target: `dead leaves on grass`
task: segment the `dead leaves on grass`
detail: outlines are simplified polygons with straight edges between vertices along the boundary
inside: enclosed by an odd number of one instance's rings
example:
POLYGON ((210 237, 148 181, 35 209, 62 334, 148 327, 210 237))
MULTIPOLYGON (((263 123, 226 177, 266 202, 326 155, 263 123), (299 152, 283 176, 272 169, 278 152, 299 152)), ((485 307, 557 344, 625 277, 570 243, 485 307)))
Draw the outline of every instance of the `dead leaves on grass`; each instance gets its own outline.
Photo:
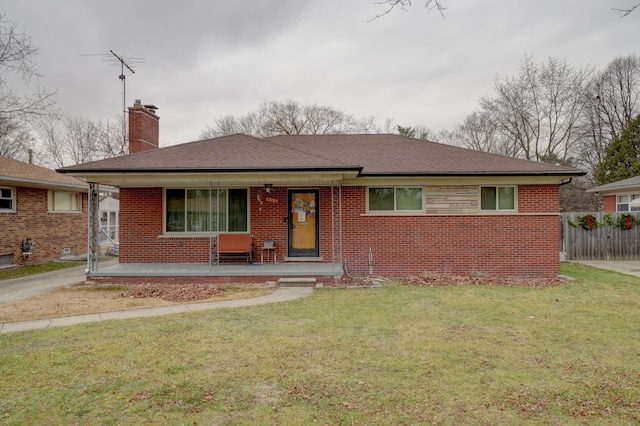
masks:
POLYGON ((122 297, 129 298, 159 298, 166 301, 179 302, 187 302, 208 299, 214 297, 220 297, 224 295, 224 289, 222 288, 205 284, 150 284, 144 284, 132 285, 129 289, 121 294, 122 297))
POLYGON ((432 272, 426 272, 419 276, 408 277, 402 281, 402 285, 431 287, 463 285, 491 285, 536 287, 540 288, 547 287, 555 287, 567 282, 562 280, 554 278, 533 278, 511 277, 473 276, 462 276, 432 272))

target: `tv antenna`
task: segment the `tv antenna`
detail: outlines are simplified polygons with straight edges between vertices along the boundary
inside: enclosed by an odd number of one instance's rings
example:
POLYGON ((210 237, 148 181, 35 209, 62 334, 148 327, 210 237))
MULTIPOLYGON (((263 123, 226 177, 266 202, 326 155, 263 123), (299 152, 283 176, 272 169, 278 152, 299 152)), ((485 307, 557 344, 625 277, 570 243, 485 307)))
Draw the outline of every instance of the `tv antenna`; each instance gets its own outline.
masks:
POLYGON ((125 69, 129 71, 133 74, 136 74, 132 66, 135 64, 144 62, 144 58, 136 58, 120 56, 112 50, 109 50, 110 54, 85 54, 80 56, 98 56, 102 57, 102 61, 107 62, 112 65, 120 65, 120 74, 118 78, 122 81, 122 108, 123 118, 122 122, 123 138, 123 150, 127 142, 127 115, 126 92, 126 80, 125 69))

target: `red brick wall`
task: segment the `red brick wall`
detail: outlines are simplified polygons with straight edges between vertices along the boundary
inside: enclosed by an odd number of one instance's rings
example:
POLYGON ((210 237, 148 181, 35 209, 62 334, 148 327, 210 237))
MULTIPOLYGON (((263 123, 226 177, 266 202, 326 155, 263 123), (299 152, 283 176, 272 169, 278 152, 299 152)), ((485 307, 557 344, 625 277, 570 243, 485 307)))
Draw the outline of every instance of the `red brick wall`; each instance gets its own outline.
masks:
MULTIPOLYGON (((342 230, 343 260, 347 260, 347 266, 360 273, 368 268, 368 252, 372 250, 375 275, 390 276, 404 276, 429 271, 463 274, 479 273, 495 275, 531 275, 554 276, 559 272, 559 201, 557 185, 520 185, 518 189, 519 214, 470 216, 362 216, 366 211, 366 189, 362 187, 342 187, 342 230)), ((126 189, 121 190, 120 225, 120 262, 141 262, 208 263, 209 238, 161 238, 162 230, 162 188, 126 189)), ((263 239, 274 239, 280 260, 286 254, 287 240, 287 188, 274 188, 269 195, 260 187, 250 189, 251 198, 250 230, 253 235, 258 258, 263 239), (263 202, 256 200, 259 194, 263 202)), ((327 263, 332 260, 331 188, 320 188, 320 206, 319 210, 321 255, 327 263)), ((339 260, 338 192, 336 188, 334 193, 335 225, 335 254, 339 260)))
POLYGON ((17 187, 16 212, 8 213, 0 213, 0 254, 12 253, 12 263, 17 265, 43 263, 61 258, 63 248, 71 248, 74 255, 87 254, 87 194, 82 195, 82 213, 60 213, 48 212, 48 191, 44 189, 17 187), (20 244, 23 238, 30 238, 35 244, 31 257, 23 259, 20 244))
POLYGON ((209 237, 196 238, 192 237, 166 238, 161 237, 163 222, 162 188, 137 188, 133 189, 121 188, 120 193, 120 235, 119 259, 121 263, 209 263, 209 237))
POLYGON ((159 148, 159 117, 153 111, 148 109, 137 102, 135 102, 133 108, 129 108, 129 153, 134 153, 159 148))
POLYGON ((603 211, 606 212, 616 212, 616 196, 614 195, 605 195, 607 196, 603 196, 603 211))
POLYGON ((365 211, 365 187, 343 187, 343 229, 348 231, 343 234, 343 255, 348 265, 361 271, 367 266, 369 247, 373 252, 374 274, 385 276, 404 276, 429 271, 459 274, 522 275, 553 276, 559 273, 559 202, 557 185, 520 185, 518 189, 519 215, 437 216, 361 216, 365 211))

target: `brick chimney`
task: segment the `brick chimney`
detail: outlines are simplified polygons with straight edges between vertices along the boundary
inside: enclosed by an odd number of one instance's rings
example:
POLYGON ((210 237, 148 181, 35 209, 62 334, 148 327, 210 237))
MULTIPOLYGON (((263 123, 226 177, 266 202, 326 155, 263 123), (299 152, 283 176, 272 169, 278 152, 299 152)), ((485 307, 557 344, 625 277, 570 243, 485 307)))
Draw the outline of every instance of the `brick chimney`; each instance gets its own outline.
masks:
POLYGON ((129 154, 159 148, 159 116, 156 115, 155 110, 158 108, 153 105, 142 105, 140 100, 135 100, 133 107, 128 107, 129 115, 129 154))

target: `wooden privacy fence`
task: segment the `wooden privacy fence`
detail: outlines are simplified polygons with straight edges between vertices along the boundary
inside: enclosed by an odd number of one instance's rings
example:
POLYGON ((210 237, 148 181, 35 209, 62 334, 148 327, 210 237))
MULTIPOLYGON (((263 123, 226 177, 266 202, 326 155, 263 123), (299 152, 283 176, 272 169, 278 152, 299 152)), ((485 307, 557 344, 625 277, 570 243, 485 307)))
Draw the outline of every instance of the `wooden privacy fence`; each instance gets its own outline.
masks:
POLYGON ((636 212, 630 213, 572 212, 561 214, 561 250, 567 260, 640 260, 640 221, 636 212), (631 219, 626 218, 631 214, 631 219))

